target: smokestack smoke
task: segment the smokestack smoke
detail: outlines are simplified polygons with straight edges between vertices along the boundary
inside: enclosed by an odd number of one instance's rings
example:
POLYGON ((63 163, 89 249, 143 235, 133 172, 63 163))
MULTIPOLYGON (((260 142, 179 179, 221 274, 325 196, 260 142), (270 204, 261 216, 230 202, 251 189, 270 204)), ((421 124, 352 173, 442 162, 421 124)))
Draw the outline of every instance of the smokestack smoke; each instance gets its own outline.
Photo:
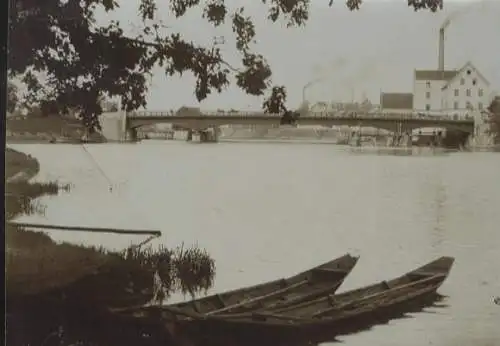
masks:
POLYGON ((486 0, 482 0, 479 2, 474 2, 470 4, 467 4, 459 9, 454 11, 447 16, 444 21, 440 28, 439 33, 439 63, 438 61, 440 71, 444 71, 444 39, 445 31, 451 23, 453 21, 462 15, 466 13, 471 10, 476 9, 482 12, 486 12, 491 4, 486 0))
POLYGON ((438 70, 440 71, 444 71, 444 51, 445 31, 445 27, 441 27, 439 31, 439 43, 438 70))

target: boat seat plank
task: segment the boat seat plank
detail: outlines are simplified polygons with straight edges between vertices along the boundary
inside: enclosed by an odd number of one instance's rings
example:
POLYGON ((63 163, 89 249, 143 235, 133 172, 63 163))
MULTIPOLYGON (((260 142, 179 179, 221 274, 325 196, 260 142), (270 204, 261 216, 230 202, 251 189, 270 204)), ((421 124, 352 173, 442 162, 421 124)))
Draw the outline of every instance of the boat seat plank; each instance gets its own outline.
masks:
POLYGON ((222 298, 220 294, 216 294, 215 296, 217 299, 217 300, 222 307, 225 307, 226 305, 225 301, 222 298))
POLYGON ((344 309, 350 306, 353 306, 357 304, 363 303, 372 299, 383 296, 385 294, 391 293, 404 290, 404 289, 408 289, 418 284, 423 284, 421 283, 429 282, 440 275, 435 275, 435 276, 424 279, 418 282, 414 282, 394 287, 394 288, 387 290, 370 294, 366 296, 360 298, 356 300, 346 302, 333 307, 330 307, 319 311, 310 316, 314 318, 320 317, 330 312, 335 310, 344 309))
POLYGON ((287 287, 288 285, 288 283, 286 279, 284 278, 283 277, 280 281, 280 287, 283 288, 287 287))
POLYGON ((200 313, 200 307, 199 302, 195 300, 195 301, 192 302, 193 310, 198 313, 200 313))
POLYGON ((334 296, 332 295, 328 295, 328 302, 331 307, 333 307, 334 306, 336 302, 334 296))
POLYGON ((438 272, 433 272, 421 271, 415 271, 417 272, 412 272, 407 275, 414 276, 428 276, 430 277, 433 276, 441 274, 438 272))
POLYGON ((269 318, 281 320, 295 321, 299 321, 301 322, 309 320, 301 317, 298 317, 286 315, 275 314, 264 312, 257 312, 252 314, 252 319, 257 320, 266 320, 269 318))
POLYGON ((211 315, 216 314, 222 312, 226 312, 230 310, 244 306, 251 303, 256 303, 266 299, 278 296, 286 293, 294 289, 307 284, 308 280, 304 280, 289 286, 272 292, 268 294, 245 300, 239 303, 227 306, 222 307, 221 309, 210 311, 205 315, 211 315))

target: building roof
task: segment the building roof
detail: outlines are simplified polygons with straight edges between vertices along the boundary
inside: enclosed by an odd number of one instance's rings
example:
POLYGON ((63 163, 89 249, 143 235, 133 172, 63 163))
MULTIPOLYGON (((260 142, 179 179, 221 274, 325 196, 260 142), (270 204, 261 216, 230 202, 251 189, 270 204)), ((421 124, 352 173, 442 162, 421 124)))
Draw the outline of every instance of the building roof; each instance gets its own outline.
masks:
POLYGON ((460 71, 456 70, 446 70, 442 71, 438 70, 415 70, 415 80, 429 80, 429 81, 433 80, 435 81, 440 80, 444 80, 448 81, 455 77, 458 73, 460 71))
POLYGON ((381 93, 381 109, 394 109, 409 110, 413 109, 413 93, 381 93))
POLYGON ((447 87, 454 80, 459 76, 463 74, 463 73, 467 68, 475 70, 475 71, 480 79, 481 78, 486 84, 486 85, 490 85, 489 81, 485 78, 475 66, 470 62, 470 61, 466 63, 461 69, 457 70, 455 76, 454 76, 448 80, 447 81, 446 85, 443 88, 443 89, 447 87))

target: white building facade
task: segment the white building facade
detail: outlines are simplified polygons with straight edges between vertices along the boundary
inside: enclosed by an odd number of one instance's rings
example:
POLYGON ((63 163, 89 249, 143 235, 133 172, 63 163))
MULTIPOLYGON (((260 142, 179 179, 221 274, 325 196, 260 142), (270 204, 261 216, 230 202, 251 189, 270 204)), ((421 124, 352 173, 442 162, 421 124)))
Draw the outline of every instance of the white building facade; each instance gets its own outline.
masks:
POLYGON ((488 107, 490 100, 490 95, 491 91, 489 82, 483 76, 472 64, 468 63, 465 67, 458 71, 457 75, 446 83, 443 89, 443 111, 455 115, 462 117, 471 112, 469 110, 482 111, 488 107))
POLYGON ((417 112, 432 115, 446 115, 457 119, 471 116, 471 111, 480 111, 486 108, 491 96, 490 83, 473 64, 469 62, 458 70, 415 70, 414 79, 414 100, 413 109, 417 112))

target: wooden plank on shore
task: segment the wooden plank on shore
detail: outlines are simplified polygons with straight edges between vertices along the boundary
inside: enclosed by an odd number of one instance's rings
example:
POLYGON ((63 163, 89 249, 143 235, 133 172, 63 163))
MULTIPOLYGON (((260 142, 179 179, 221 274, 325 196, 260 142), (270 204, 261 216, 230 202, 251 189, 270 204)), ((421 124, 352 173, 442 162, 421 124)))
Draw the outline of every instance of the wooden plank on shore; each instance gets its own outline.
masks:
POLYGON ((48 229, 66 231, 96 232, 97 233, 107 233, 139 235, 146 235, 161 236, 161 231, 157 230, 143 230, 123 229, 111 228, 91 227, 73 226, 51 225, 44 224, 26 223, 10 221, 6 224, 13 226, 29 228, 48 229))

